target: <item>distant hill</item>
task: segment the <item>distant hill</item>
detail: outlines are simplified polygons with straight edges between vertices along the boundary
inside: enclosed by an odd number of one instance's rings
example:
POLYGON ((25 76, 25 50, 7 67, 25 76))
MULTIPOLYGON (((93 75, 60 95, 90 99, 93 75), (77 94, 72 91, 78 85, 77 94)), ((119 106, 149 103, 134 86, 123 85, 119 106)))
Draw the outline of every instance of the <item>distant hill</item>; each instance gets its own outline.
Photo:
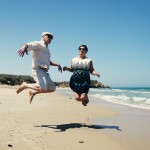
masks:
POLYGON ((4 74, 0 74, 0 84, 13 85, 19 85, 23 82, 31 83, 35 83, 34 79, 30 76, 22 75, 16 75, 4 74))
MULTIPOLYGON (((16 75, 4 74, 0 74, 0 84, 4 84, 13 86, 15 85, 19 85, 23 82, 31 83, 35 83, 34 79, 30 76, 24 75, 16 75)), ((91 82, 90 87, 93 88, 109 88, 109 86, 106 86, 96 80, 91 80, 91 82)), ((65 87, 63 88, 68 87, 69 87, 69 82, 63 81, 65 82, 55 82, 56 86, 61 87, 65 87)))

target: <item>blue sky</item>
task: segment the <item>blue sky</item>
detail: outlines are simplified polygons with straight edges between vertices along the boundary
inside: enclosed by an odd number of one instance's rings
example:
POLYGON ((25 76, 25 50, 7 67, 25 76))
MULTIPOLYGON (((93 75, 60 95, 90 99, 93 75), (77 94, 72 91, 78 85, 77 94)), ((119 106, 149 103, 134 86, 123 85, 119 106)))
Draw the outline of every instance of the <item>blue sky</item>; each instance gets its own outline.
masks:
MULTIPOLYGON (((54 0, 9 0, 0 0, 0 65, 1 63, 0 72, 1 73, 23 75, 31 75, 31 53, 23 58, 18 57, 17 52, 24 43, 41 39, 41 33, 44 31, 48 31, 54 34, 54 39, 49 47, 51 51, 51 60, 59 63, 63 66, 70 66, 71 59, 78 55, 78 46, 85 43, 89 49, 87 56, 93 60, 95 70, 101 74, 100 79, 91 75, 91 79, 96 80, 112 87, 125 86, 150 86, 150 8, 150 0, 54 0)), ((67 72, 59 73, 55 67, 51 67, 49 72, 53 81, 67 81, 70 79, 71 73, 67 72)))

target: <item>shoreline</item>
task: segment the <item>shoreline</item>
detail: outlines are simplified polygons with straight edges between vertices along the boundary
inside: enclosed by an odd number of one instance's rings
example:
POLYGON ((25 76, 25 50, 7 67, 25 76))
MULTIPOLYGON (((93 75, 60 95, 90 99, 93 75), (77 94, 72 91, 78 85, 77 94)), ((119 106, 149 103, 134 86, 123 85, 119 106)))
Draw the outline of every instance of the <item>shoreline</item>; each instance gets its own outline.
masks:
MULTIPOLYGON (((133 110, 127 107, 122 106, 114 104, 109 103, 102 100, 101 101, 100 105, 90 102, 86 108, 80 103, 71 98, 58 92, 53 93, 49 94, 40 94, 35 97, 31 106, 28 101, 28 92, 27 90, 17 95, 15 92, 17 87, 0 87, 0 115, 2 116, 0 119, 1 122, 0 127, 1 136, 0 137, 0 149, 4 150, 8 148, 9 143, 16 150, 24 150, 29 149, 36 150, 40 150, 42 149, 47 150, 51 149, 56 150, 71 150, 69 149, 76 150, 78 149, 83 150, 100 149, 123 150, 130 150, 135 147, 138 150, 141 148, 148 150, 150 145, 147 141, 149 136, 149 123, 146 128, 144 125, 145 119, 145 114, 148 119, 150 113, 146 113, 140 116, 142 113, 133 110), (129 112, 132 110, 132 116, 136 116, 135 120, 132 120, 131 114, 129 112), (134 140, 128 133, 129 130, 134 136, 134 140), (138 137, 140 133, 142 140, 146 142, 143 143, 138 137), (141 117, 143 118, 142 122, 138 122, 141 117), (132 124, 136 119, 138 121, 134 124, 132 124), (142 126, 142 128, 139 132, 139 126, 142 126), (131 127, 126 128, 129 123, 131 127), (141 135, 143 129, 146 131, 141 135), (135 145, 136 141, 140 145, 135 145), (129 142, 127 141, 132 139, 133 141, 129 142), (128 111, 128 114, 124 113, 128 111), (147 130, 147 134, 145 134, 147 130)), ((94 98, 95 102, 98 100, 94 98)))
MULTIPOLYGON (((93 97, 93 95, 90 91, 94 90, 95 88, 91 90, 90 90, 88 94, 90 98, 91 97, 93 99, 97 99, 102 100, 108 103, 112 103, 114 106, 114 104, 119 105, 117 104, 121 105, 134 108, 136 109, 136 108, 145 110, 149 110, 150 112, 150 107, 145 107, 144 105, 142 106, 143 105, 138 105, 130 103, 124 103, 123 101, 117 102, 119 101, 106 100, 105 98, 105 100, 101 98, 94 95, 93 97)), ((59 93, 65 94, 63 95, 68 95, 69 92, 70 97, 72 94, 73 96, 73 91, 69 88, 58 88, 56 89, 60 92, 59 93), (66 91, 68 92, 67 94, 66 91), (64 90, 65 92, 63 92, 64 90)), ((101 88, 100 88, 99 92, 101 92, 101 88)), ((95 103, 97 101, 91 101, 95 103)), ((102 89, 103 91, 103 88, 102 89)))

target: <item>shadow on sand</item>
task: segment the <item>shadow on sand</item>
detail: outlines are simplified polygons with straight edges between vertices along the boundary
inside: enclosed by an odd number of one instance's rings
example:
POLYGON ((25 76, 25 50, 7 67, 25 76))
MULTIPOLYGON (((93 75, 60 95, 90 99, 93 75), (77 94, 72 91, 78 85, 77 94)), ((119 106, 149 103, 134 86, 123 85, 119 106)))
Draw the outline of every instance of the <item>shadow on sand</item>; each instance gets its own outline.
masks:
POLYGON ((47 125, 33 126, 36 127, 42 127, 56 129, 60 131, 54 131, 57 132, 63 132, 67 130, 67 129, 80 128, 85 127, 85 128, 100 129, 114 129, 120 131, 122 130, 118 127, 120 126, 114 126, 100 125, 89 125, 78 123, 68 123, 70 124, 66 124, 54 125, 47 125))

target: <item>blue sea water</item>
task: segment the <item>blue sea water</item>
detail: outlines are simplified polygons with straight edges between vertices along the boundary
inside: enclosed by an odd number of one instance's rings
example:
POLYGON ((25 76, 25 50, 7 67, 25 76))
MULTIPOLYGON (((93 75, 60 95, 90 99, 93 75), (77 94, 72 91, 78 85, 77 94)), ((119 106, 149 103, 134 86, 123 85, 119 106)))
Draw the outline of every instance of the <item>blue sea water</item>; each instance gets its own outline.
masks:
POLYGON ((93 96, 94 97, 102 99, 106 101, 113 102, 111 103, 116 103, 126 105, 133 107, 139 108, 150 109, 150 88, 111 88, 109 89, 91 89, 89 95, 93 96))
MULTIPOLYGON (((89 96, 95 97, 99 99, 114 103, 122 104, 123 105, 127 105, 133 107, 146 109, 150 109, 150 88, 107 88, 98 88, 100 89, 91 88, 89 92, 89 96)), ((72 91, 68 89, 69 90, 62 90, 61 93, 62 93, 74 96, 72 91)))

